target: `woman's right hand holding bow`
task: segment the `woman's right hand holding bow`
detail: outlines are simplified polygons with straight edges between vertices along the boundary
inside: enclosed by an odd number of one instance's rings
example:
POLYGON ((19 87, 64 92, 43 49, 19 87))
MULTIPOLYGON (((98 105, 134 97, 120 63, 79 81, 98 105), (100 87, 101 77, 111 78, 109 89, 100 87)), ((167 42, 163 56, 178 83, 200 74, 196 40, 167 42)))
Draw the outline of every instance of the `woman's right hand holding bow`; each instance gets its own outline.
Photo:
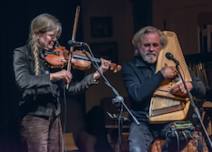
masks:
POLYGON ((72 79, 72 75, 71 72, 70 72, 66 70, 61 70, 61 71, 53 73, 50 74, 50 80, 53 81, 62 80, 67 84, 69 84, 70 83, 72 79))

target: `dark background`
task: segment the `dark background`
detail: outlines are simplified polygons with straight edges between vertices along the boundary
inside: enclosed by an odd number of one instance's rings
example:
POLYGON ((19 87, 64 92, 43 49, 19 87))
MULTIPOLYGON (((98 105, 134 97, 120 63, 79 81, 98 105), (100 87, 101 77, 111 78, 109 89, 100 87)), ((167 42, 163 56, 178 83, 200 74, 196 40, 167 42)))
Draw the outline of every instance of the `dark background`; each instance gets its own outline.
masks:
MULTIPOLYGON (((19 151, 18 128, 16 125, 17 117, 17 106, 19 99, 19 93, 17 90, 14 78, 12 63, 13 53, 13 49, 20 46, 24 45, 28 38, 29 26, 32 19, 36 16, 41 13, 47 13, 51 14, 55 16, 61 21, 63 28, 62 34, 60 40, 61 44, 67 44, 67 41, 71 39, 72 35, 72 30, 76 6, 81 4, 80 3, 84 0, 19 0, 2 0, 0 6, 0 58, 0 68, 1 72, 0 77, 0 94, 1 92, 0 99, 0 152, 8 152, 19 151)), ((134 31, 136 31, 141 27, 147 25, 151 25, 152 21, 152 0, 130 0, 133 4, 133 16, 134 31)), ((83 16, 80 16, 76 38, 78 40, 83 41, 82 20, 83 16)), ((211 56, 201 56, 191 56, 188 60, 197 58, 199 61, 199 58, 211 60, 211 56)))
MULTIPOLYGON (((0 34, 0 58, 0 68, 1 72, 0 79, 1 83, 0 84, 0 127, 0 152, 11 152, 20 151, 18 128, 17 123, 18 103, 20 96, 14 80, 14 76, 12 64, 13 56, 13 52, 14 48, 24 45, 28 38, 29 26, 32 19, 39 14, 44 13, 48 13, 53 15, 61 21, 63 28, 62 34, 60 40, 61 44, 67 44, 67 41, 71 39, 72 35, 72 30, 76 6, 80 4, 82 0, 18 0, 8 0, 6 1, 2 0, 0 6, 1 6, 0 11, 0 34)), ((141 27, 146 25, 150 25, 152 21, 152 6, 151 8, 152 2, 151 0, 132 0, 133 4, 133 11, 134 31, 141 27)), ((83 41, 82 20, 83 16, 80 16, 78 26, 77 34, 76 39, 83 41)))

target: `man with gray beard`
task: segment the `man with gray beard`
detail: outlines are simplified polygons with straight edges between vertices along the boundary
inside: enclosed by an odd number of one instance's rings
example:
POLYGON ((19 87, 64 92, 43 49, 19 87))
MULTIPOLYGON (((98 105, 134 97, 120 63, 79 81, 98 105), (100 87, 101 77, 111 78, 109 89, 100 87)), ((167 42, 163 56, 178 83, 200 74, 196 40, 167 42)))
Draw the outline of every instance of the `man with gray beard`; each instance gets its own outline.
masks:
MULTIPOLYGON (((132 103, 132 112, 139 121, 141 125, 138 125, 132 121, 130 126, 129 141, 129 152, 147 152, 154 138, 160 136, 160 133, 163 128, 165 124, 150 124, 148 121, 148 112, 151 98, 155 90, 159 87, 162 82, 166 80, 171 80, 177 77, 177 71, 175 66, 168 66, 162 67, 161 71, 155 72, 159 53, 167 44, 167 40, 164 34, 160 30, 156 28, 151 26, 147 26, 139 30, 134 36, 132 40, 132 43, 135 49, 134 52, 135 55, 131 61, 124 65, 123 70, 123 78, 130 100, 132 103)), ((195 80, 195 85, 190 82, 186 82, 186 85, 189 91, 193 91, 198 92, 203 95, 205 93, 205 89, 203 83, 199 80, 195 80)), ((179 83, 171 89, 171 93, 178 96, 182 96, 182 97, 186 95, 186 91, 182 83, 179 83)))

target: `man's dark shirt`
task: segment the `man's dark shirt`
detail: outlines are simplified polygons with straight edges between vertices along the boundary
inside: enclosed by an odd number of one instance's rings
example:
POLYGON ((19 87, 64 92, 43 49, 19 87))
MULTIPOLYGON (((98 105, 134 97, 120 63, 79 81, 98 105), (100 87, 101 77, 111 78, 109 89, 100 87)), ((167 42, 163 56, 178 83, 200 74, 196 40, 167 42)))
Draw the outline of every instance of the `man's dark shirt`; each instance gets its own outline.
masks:
POLYGON ((154 91, 157 89, 160 84, 164 79, 161 73, 159 72, 158 71, 155 75, 155 64, 149 64, 143 61, 141 57, 136 56, 128 63, 124 65, 123 70, 123 78, 129 97, 132 102, 132 107, 133 113, 139 121, 146 121, 149 108, 150 100, 154 91))
MULTIPOLYGON (((160 85, 164 78, 161 72, 160 71, 156 73, 155 72, 156 68, 156 64, 149 64, 144 61, 140 56, 135 56, 132 60, 125 64, 122 71, 123 71, 123 78, 129 97, 132 102, 132 111, 133 113, 139 121, 148 121, 148 112, 151 98, 154 92, 160 85)), ((193 86, 192 92, 196 93, 196 95, 204 95, 205 93, 205 88, 203 84, 199 79, 195 78, 192 80, 193 86)))

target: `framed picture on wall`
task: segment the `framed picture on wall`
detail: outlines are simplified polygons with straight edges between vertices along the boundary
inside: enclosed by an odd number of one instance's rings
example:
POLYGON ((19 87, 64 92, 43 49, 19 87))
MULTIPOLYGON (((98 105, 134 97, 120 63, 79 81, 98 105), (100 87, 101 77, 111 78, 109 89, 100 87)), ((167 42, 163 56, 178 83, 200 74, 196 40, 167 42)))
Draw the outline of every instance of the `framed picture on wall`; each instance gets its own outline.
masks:
POLYGON ((117 64, 118 60, 118 47, 116 42, 101 42, 99 43, 91 43, 91 45, 90 46, 93 52, 95 57, 100 58, 102 58, 110 60, 113 62, 116 62, 117 64))
POLYGON ((112 37, 113 33, 113 28, 112 17, 91 17, 90 20, 90 24, 91 30, 90 28, 91 33, 91 37, 95 38, 99 38, 112 37))
POLYGON ((199 45, 198 43, 199 47, 199 51, 200 50, 203 52, 212 52, 212 24, 207 24, 209 25, 205 25, 201 27, 200 26, 198 33, 199 31, 199 45))

